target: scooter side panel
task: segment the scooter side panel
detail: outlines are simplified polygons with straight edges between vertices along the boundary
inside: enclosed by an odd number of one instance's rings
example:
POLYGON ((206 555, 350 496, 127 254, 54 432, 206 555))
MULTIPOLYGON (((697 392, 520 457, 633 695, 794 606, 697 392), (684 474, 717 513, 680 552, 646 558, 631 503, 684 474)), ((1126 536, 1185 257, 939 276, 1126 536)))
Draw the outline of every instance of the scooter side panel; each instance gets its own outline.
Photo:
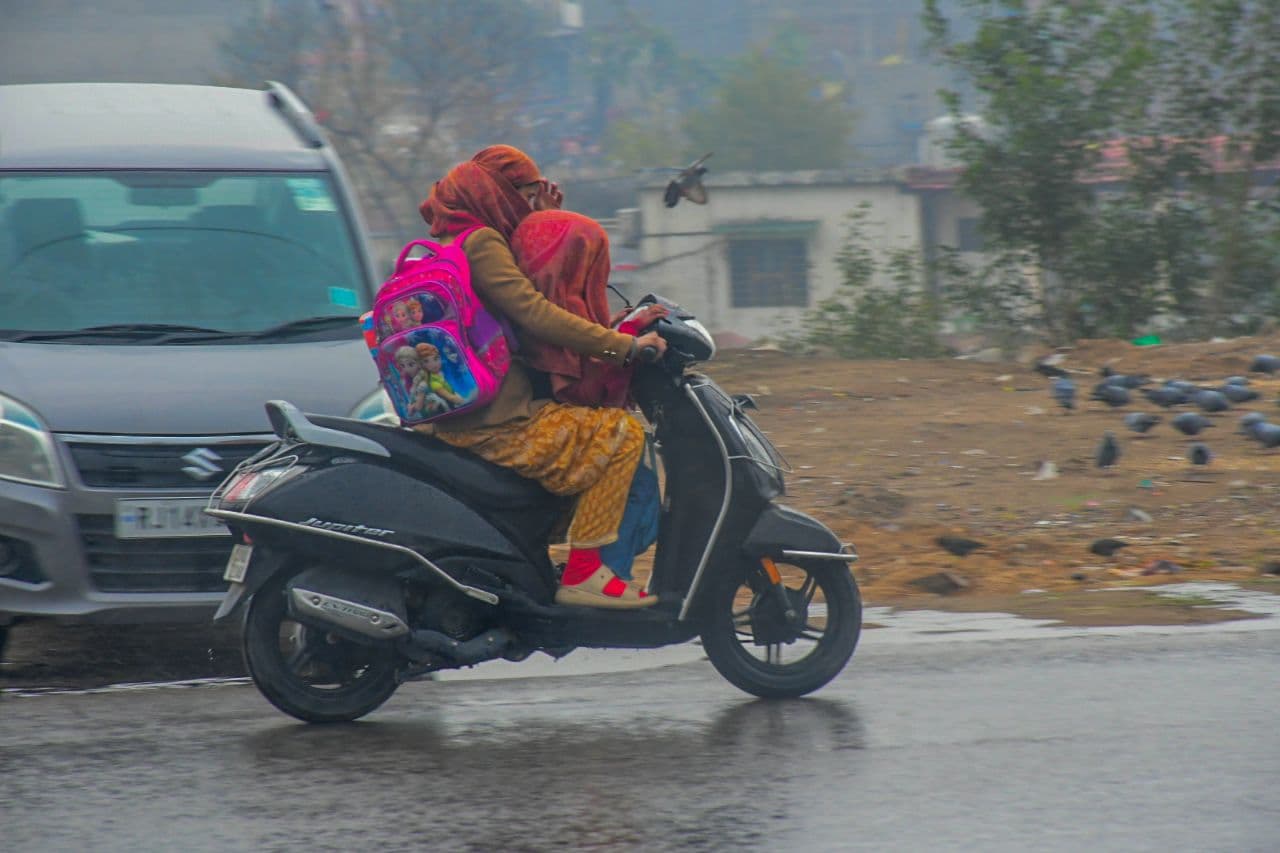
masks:
MULTIPOLYGON (((314 528, 333 530, 412 548, 429 557, 442 553, 475 553, 515 559, 521 558, 518 548, 489 521, 441 489, 378 464, 354 462, 317 467, 265 493, 246 510, 314 528)), ((323 536, 308 537, 300 530, 289 539, 300 544, 313 537, 318 547, 327 553, 344 544, 323 536)))

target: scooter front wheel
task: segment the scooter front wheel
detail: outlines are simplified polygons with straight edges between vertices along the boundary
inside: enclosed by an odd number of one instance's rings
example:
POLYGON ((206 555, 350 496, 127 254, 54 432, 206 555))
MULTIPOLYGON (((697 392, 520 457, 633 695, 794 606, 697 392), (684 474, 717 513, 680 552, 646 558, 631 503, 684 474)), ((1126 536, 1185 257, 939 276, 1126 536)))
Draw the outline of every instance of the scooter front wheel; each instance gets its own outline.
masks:
POLYGON ((718 579, 709 592, 702 643, 710 661, 720 674, 743 691, 765 698, 800 697, 825 685, 842 670, 854 652, 861 632, 862 604, 857 585, 847 564, 832 560, 815 560, 776 565, 782 583, 773 583, 763 566, 746 561, 718 579))
POLYGON ((388 649, 362 645, 290 619, 286 605, 285 585, 291 573, 280 573, 254 595, 246 614, 242 641, 246 665, 257 688, 276 708, 301 720, 314 723, 345 722, 363 717, 383 704, 397 689, 394 654, 388 649))

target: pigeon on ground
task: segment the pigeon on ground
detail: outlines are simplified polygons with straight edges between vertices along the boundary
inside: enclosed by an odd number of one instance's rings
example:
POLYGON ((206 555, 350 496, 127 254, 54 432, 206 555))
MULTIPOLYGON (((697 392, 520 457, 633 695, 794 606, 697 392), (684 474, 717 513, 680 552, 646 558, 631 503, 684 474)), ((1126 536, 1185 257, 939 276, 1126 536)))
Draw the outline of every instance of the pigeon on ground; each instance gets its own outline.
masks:
POLYGON ((1266 354, 1262 354, 1255 357, 1249 369, 1250 372, 1262 372, 1270 375, 1280 371, 1280 357, 1266 354))
POLYGON ((1151 383, 1151 379, 1144 375, 1118 374, 1113 373, 1106 376, 1103 381, 1103 384, 1112 385, 1129 389, 1135 389, 1151 383))
POLYGON ((1212 458, 1212 454, 1208 446, 1201 442, 1194 442, 1188 449, 1188 458, 1192 465, 1201 466, 1207 465, 1212 458))
POLYGON ((1067 370, 1058 366, 1062 358, 1061 354, 1057 353, 1045 357, 1037 361, 1033 369, 1038 373, 1048 378, 1054 378, 1067 377, 1069 374, 1067 370))
POLYGON ((962 557, 966 556, 973 551, 984 547, 984 543, 956 536, 943 535, 936 538, 935 542, 943 548, 953 554, 962 557))
POLYGON ((1249 412, 1240 418, 1238 432, 1242 434, 1252 436, 1252 425, 1265 421, 1265 415, 1259 412, 1249 412))
POLYGON ((1185 412, 1173 418, 1170 422, 1176 429, 1185 435, 1192 436, 1197 435, 1204 429, 1214 425, 1211 420, 1196 412, 1185 412))
POLYGON ((1065 377, 1061 377, 1056 379, 1052 386, 1052 394, 1054 398, 1063 409, 1069 411, 1075 409, 1075 402, 1076 386, 1071 380, 1065 377))
POLYGON ((1250 384, 1250 380, 1244 376, 1236 375, 1227 378, 1224 380, 1224 384, 1229 385, 1235 385, 1246 386, 1250 384))
POLYGON ((1194 393, 1192 400, 1202 410, 1206 412, 1222 412, 1231 408, 1230 402, 1221 392, 1209 389, 1203 389, 1194 393))
POLYGON ((1261 444, 1264 448, 1271 448, 1280 447, 1280 426, 1263 421, 1251 425, 1249 428, 1251 436, 1261 444))
POLYGON ((1169 386, 1153 389, 1142 389, 1143 395, 1151 402, 1164 408, 1168 408, 1187 402, 1187 396, 1182 390, 1169 386))
POLYGON ((1089 551, 1100 556, 1110 557, 1117 551, 1129 545, 1129 543, 1117 539, 1109 538, 1102 538, 1094 541, 1090 546, 1089 551))
POLYGON ((1238 384, 1232 384, 1228 383, 1219 387, 1217 391, 1233 403, 1239 403, 1248 402, 1259 399, 1260 395, 1258 391, 1238 384))
POLYGON ((1105 469, 1113 467, 1120 457, 1120 448, 1113 433, 1107 430, 1095 453, 1095 463, 1097 467, 1105 469))
POLYGON ((1161 420, 1160 416, 1148 413, 1138 412, 1133 412, 1126 415, 1124 420, 1125 425, 1131 430, 1137 433, 1144 434, 1148 432, 1150 428, 1161 420))
POLYGON ((1104 382, 1095 386, 1091 395, 1091 399, 1098 400, 1113 408, 1127 405, 1130 401, 1130 395, 1126 388, 1114 385, 1109 385, 1104 382))

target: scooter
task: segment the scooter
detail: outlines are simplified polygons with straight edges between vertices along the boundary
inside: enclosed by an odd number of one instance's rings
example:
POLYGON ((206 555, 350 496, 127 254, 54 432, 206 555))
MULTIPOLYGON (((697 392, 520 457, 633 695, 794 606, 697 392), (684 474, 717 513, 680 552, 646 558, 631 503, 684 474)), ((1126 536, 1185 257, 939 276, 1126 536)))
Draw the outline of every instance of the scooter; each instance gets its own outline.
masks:
POLYGON ((849 565, 858 555, 822 523, 775 500, 783 495, 786 461, 746 413, 756 405, 747 395, 731 396, 692 366, 715 357, 715 342, 694 316, 674 303, 650 293, 638 305, 659 302, 670 312, 652 326, 668 342, 665 355, 636 369, 632 393, 651 428, 665 481, 649 588, 660 602, 642 610, 610 610, 554 604, 558 573, 547 544, 571 505, 531 480, 415 431, 357 420, 306 414, 283 400, 265 404, 277 440, 238 466, 214 491, 205 512, 225 522, 237 540, 223 575, 230 586, 214 618, 221 621, 244 609, 242 645, 249 672, 261 693, 281 711, 308 722, 354 721, 381 706, 403 682, 499 658, 518 662, 539 651, 558 658, 577 648, 655 648, 698 639, 716 671, 739 689, 761 697, 796 697, 819 689, 842 670, 854 652, 861 631, 862 601, 849 565))

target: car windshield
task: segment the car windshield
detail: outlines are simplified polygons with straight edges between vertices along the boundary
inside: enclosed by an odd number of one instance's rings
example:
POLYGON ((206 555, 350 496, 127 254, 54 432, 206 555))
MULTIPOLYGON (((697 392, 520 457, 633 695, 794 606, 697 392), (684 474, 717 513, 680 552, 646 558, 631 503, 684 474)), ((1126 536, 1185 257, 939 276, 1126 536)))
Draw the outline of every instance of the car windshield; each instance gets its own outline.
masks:
MULTIPOLYGON (((148 335, 163 336, 165 342, 233 340, 272 329, 330 338, 358 336, 357 324, 341 322, 366 310, 369 299, 353 244, 351 228, 327 175, 316 173, 237 173, 206 171, 105 171, 65 173, 0 172, 0 339, 56 341, 64 336, 82 342, 146 341, 148 335)), ((264 341, 284 338, 265 334, 264 341)))

